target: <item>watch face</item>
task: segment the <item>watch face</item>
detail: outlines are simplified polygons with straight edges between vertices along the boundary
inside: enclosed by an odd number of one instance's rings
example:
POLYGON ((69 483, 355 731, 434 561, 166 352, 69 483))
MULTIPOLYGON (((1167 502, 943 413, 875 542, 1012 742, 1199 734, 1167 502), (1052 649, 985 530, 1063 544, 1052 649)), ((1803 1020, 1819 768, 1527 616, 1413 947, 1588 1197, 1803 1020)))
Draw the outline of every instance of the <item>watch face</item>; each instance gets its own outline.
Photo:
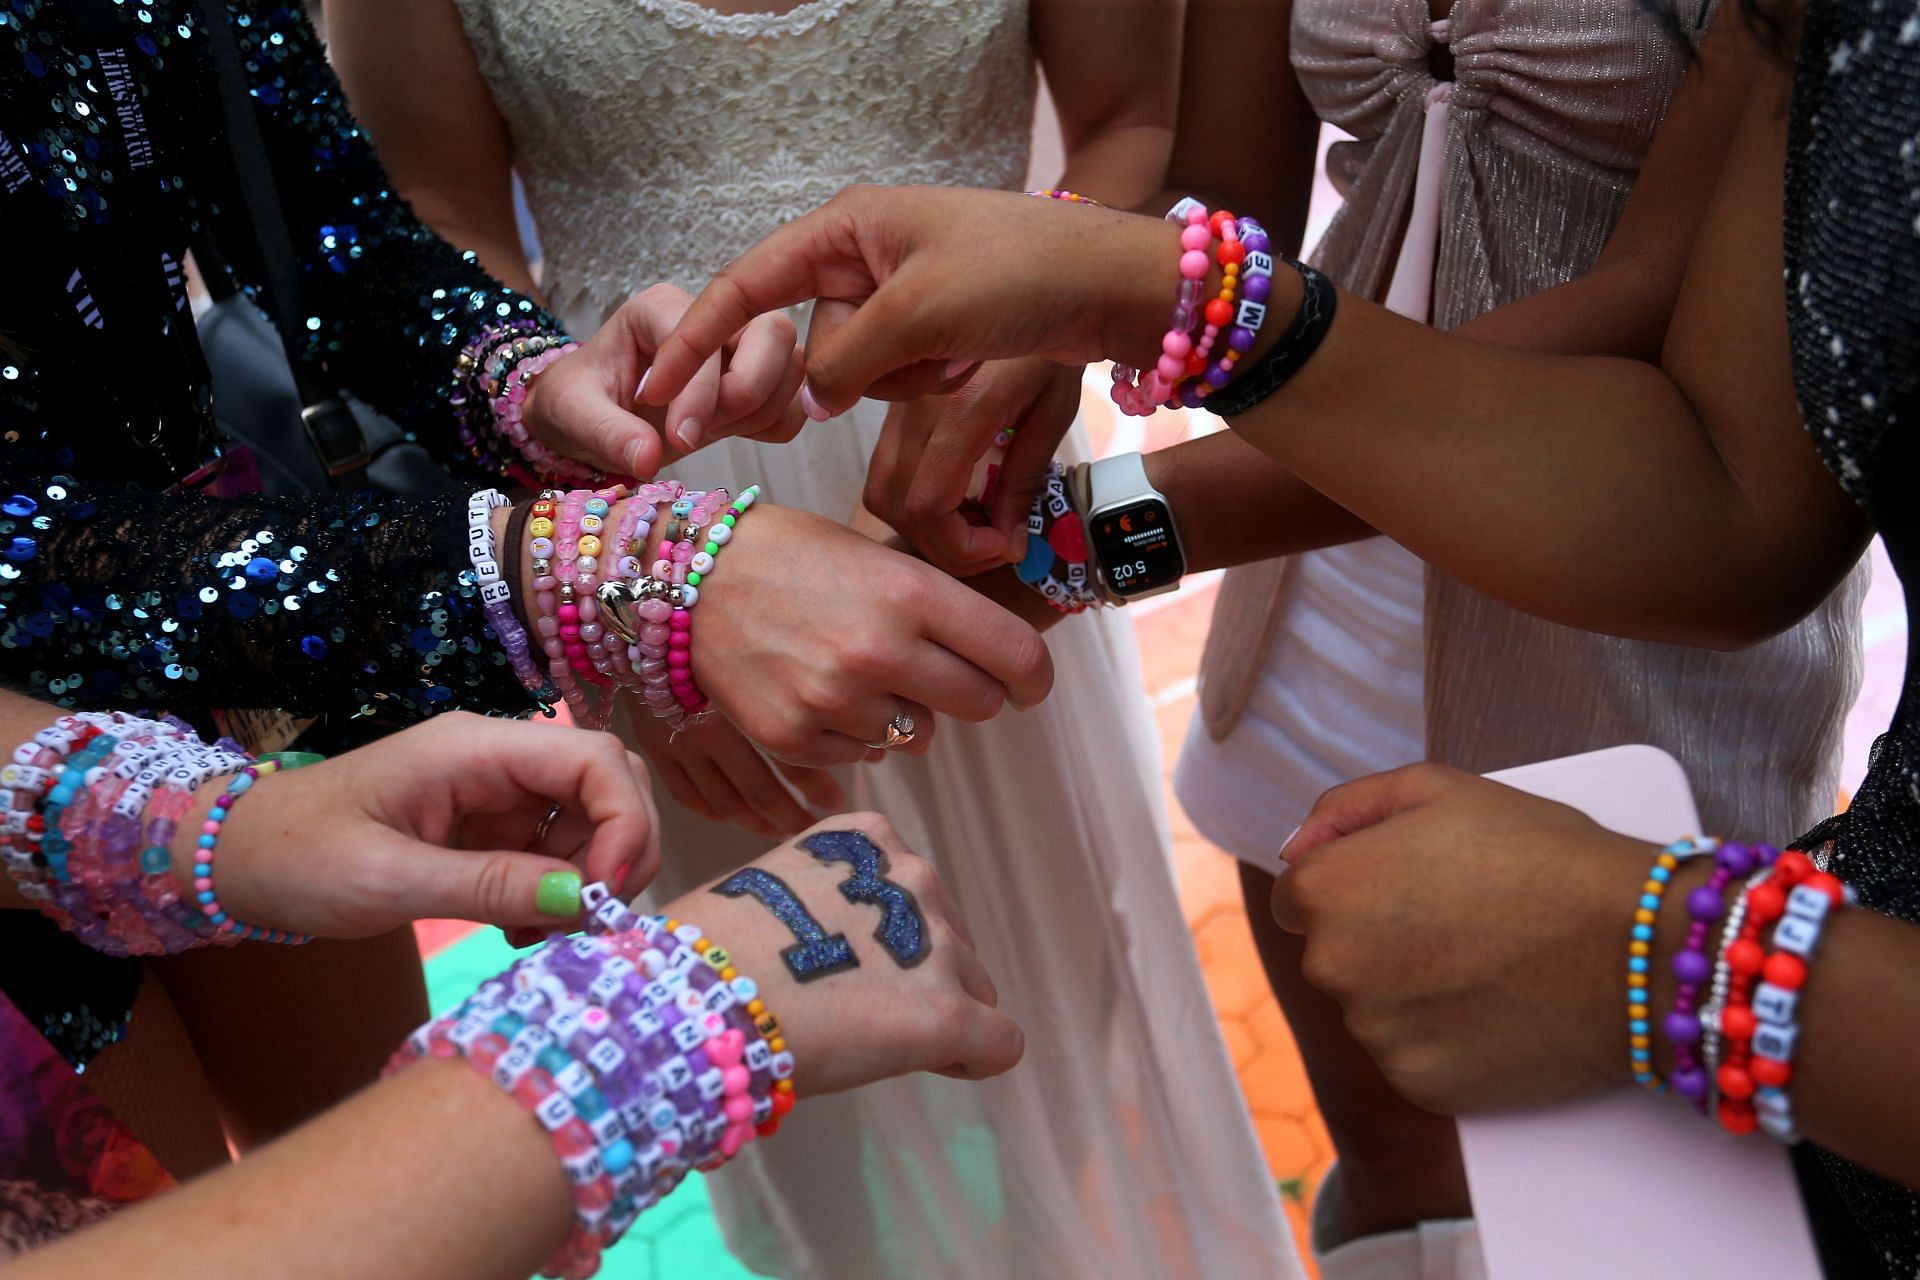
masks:
POLYGON ((1101 510, 1093 522, 1093 535, 1108 590, 1120 598, 1145 594, 1176 584, 1184 573, 1184 561, 1166 504, 1158 498, 1145 498, 1101 510))

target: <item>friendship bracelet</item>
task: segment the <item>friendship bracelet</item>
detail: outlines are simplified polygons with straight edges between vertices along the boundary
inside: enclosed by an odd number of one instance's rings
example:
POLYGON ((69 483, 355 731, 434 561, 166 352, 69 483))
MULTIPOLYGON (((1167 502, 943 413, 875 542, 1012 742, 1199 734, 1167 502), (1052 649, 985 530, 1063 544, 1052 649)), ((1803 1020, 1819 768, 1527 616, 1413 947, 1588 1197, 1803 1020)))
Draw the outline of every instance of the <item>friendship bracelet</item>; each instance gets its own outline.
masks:
POLYGON ((1702 1006, 1699 1015, 1702 1031, 1699 1056, 1707 1084, 1705 1102, 1710 1109, 1717 1106, 1717 1087, 1715 1080, 1721 1059, 1722 1030, 1721 1020, 1730 987, 1730 971, 1726 957, 1727 948, 1737 939, 1744 924, 1752 891, 1772 877, 1772 869, 1771 864, 1750 876, 1727 913, 1713 970, 1709 998, 1702 1006))
POLYGON ((1106 207, 1101 201, 1072 192, 1058 189, 1045 189, 1041 190, 1030 190, 1025 193, 1030 196, 1055 200, 1071 203, 1078 203, 1100 208, 1106 207))
POLYGON ((1786 894, 1813 869, 1806 859, 1791 852, 1775 857, 1771 878, 1748 894, 1747 912, 1737 937, 1725 949, 1728 972, 1727 996, 1719 1020, 1724 1043, 1720 1063, 1713 1081, 1720 1097, 1713 1110, 1719 1124, 1731 1134, 1751 1133, 1758 1125, 1752 1102, 1754 1082, 1749 1066, 1756 1020, 1751 1007, 1751 992, 1767 958, 1760 937, 1784 912, 1786 894))
POLYGON ((522 687, 543 704, 558 696, 532 657, 532 641, 512 610, 512 590, 503 576, 496 555, 490 512, 509 503, 507 498, 492 488, 471 494, 468 503, 468 554, 481 594, 484 612, 522 687))
POLYGON ((1783 913, 1772 935, 1773 951, 1762 965, 1763 980, 1754 990, 1751 1008, 1756 1019, 1749 1072, 1755 1084, 1752 1101, 1760 1129, 1788 1146, 1799 1140, 1787 1091, 1798 1032, 1796 1013, 1801 990, 1832 909, 1853 903, 1853 891, 1827 872, 1813 870, 1787 893, 1783 913))
POLYGON ((1711 979, 1714 966, 1706 951, 1708 932, 1726 913, 1726 887, 1734 878, 1749 875, 1757 864, 1771 866, 1773 850, 1723 842, 1715 854, 1715 866, 1708 881, 1692 890, 1685 901, 1690 921, 1688 933, 1670 963, 1676 982, 1673 1005, 1662 1022, 1662 1030, 1674 1053, 1673 1088, 1705 1114, 1709 1087, 1697 1050, 1704 1030, 1695 1003, 1702 986, 1711 979))
POLYGON ((1657 853, 1639 897, 1631 926, 1627 967, 1630 1063, 1634 1081, 1651 1092, 1663 1092, 1666 1087, 1652 1068, 1648 976, 1657 915, 1674 872, 1681 862, 1716 851, 1719 843, 1711 838, 1689 838, 1671 844, 1657 853))
POLYGON ((1213 238, 1207 207, 1189 197, 1178 202, 1165 217, 1181 227, 1180 282, 1157 364, 1142 373, 1118 362, 1113 366, 1111 396, 1118 409, 1131 416, 1148 416, 1166 399, 1186 370, 1186 362, 1193 350, 1193 335, 1202 319, 1197 309, 1205 291, 1205 279, 1211 266, 1208 254, 1213 238))
MULTIPOLYGON (((561 581, 558 575, 560 505, 566 495, 551 489, 543 491, 533 504, 528 530, 528 552, 531 562, 536 611, 535 627, 548 661, 548 671, 577 724, 586 724, 592 712, 574 674, 560 629, 559 606, 561 581)), ((573 553, 577 555, 577 543, 572 543, 573 553)))
POLYGON ((1065 466, 1056 460, 1050 463, 1046 482, 1041 488, 1028 515, 1026 552, 1014 571, 1019 580, 1038 591, 1056 610, 1071 615, 1103 604, 1094 588, 1083 516, 1074 505, 1065 466))
POLYGON ((232 777, 208 814, 196 843, 193 883, 203 915, 212 927, 242 939, 254 939, 300 946, 313 940, 311 936, 246 924, 229 915, 220 903, 214 886, 214 856, 222 828, 232 809, 260 778, 281 770, 277 760, 253 764, 232 777))

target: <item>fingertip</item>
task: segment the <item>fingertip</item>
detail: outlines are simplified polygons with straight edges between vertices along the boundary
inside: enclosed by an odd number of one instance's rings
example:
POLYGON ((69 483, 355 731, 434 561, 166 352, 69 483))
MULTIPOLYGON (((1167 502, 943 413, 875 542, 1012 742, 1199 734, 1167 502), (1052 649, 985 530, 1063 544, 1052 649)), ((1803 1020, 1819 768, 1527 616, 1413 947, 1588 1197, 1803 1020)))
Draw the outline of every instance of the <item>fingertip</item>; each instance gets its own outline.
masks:
POLYGON ((803 411, 810 420, 820 423, 834 416, 817 398, 810 384, 803 384, 800 390, 799 397, 803 411))

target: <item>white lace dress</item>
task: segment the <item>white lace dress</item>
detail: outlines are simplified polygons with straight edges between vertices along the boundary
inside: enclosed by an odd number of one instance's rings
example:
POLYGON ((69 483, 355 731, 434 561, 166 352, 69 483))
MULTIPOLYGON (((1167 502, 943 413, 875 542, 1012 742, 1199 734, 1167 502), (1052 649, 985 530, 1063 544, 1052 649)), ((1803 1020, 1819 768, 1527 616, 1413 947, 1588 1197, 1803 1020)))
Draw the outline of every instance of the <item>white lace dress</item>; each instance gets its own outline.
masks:
MULTIPOLYGON (((854 802, 881 810, 942 869, 1029 1044, 1024 1062, 1006 1078, 978 1085, 925 1076, 804 1102, 772 1143, 757 1143, 710 1183, 731 1248, 748 1265, 772 1275, 858 1280, 880 1277, 1272 1277, 1298 1274, 1275 1192, 1243 1107, 1177 903, 1158 783, 1157 748, 1126 620, 1085 617, 1050 634, 1058 681, 1043 707, 980 727, 943 723, 933 752, 851 772, 854 802)), ((855 181, 1017 187, 1026 173, 1036 80, 1025 0, 812 0, 784 14, 718 15, 687 0, 456 0, 479 64, 512 131, 514 158, 541 233, 546 293, 576 333, 587 332, 636 288, 661 279, 695 290, 737 251, 855 181)), ((695 487, 764 480, 773 499, 844 520, 854 509, 884 407, 869 403, 783 447, 725 440, 675 470, 695 487)), ((669 860, 658 891, 680 893, 759 853, 764 841, 698 819, 662 797, 669 860)))

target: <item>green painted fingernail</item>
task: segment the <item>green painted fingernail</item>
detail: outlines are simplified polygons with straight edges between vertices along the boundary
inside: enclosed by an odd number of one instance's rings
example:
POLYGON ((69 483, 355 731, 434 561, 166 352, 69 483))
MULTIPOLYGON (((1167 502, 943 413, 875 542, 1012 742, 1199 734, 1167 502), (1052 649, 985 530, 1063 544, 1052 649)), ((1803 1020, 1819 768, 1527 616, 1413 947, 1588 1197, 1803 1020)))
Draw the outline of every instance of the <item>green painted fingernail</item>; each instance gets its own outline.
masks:
POLYGON ((580 913, 582 881, 577 871, 555 871, 544 874, 541 878, 535 900, 536 910, 545 915, 559 917, 572 917, 580 913))

